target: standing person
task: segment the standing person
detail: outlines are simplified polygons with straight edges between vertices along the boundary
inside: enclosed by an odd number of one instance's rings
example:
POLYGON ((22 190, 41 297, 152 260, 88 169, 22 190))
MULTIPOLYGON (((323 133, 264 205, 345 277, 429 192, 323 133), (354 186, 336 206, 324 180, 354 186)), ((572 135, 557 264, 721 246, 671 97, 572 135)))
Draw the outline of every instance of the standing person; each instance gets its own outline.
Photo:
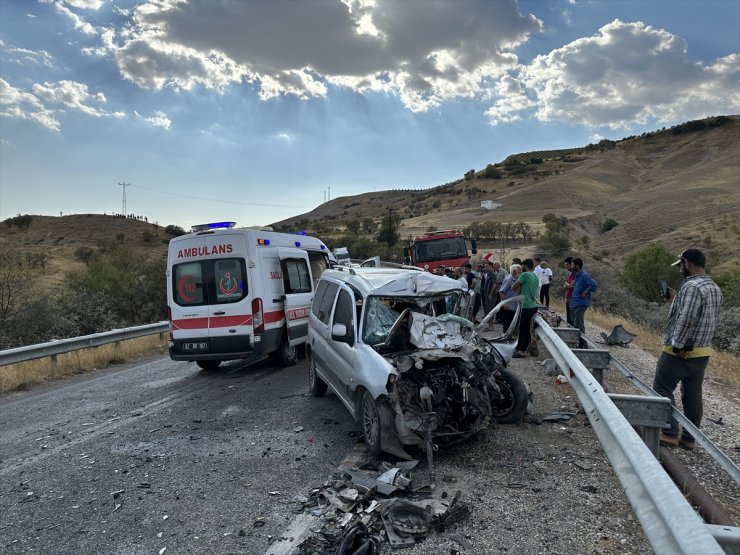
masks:
POLYGON ((475 295, 474 299, 473 312, 473 319, 474 323, 478 324, 478 313, 481 307, 482 303, 482 298, 481 291, 482 285, 485 280, 485 275, 484 268, 483 264, 478 264, 476 270, 476 278, 474 288, 475 295))
MULTIPOLYGON (((513 290, 512 286, 516 281, 522 270, 521 265, 517 264, 512 264, 510 267, 510 273, 505 278, 500 289, 500 297, 502 301, 517 295, 517 292, 513 290)), ((504 306, 501 311, 501 319, 504 333, 507 331, 513 320, 519 303, 511 303, 511 304, 504 306)))
POLYGON ((566 278, 564 283, 566 316, 566 320, 569 325, 573 326, 573 322, 572 311, 570 303, 573 293, 575 278, 575 274, 572 265, 573 257, 569 256, 564 259, 564 261, 566 272, 566 278))
MULTIPOLYGON (((573 292, 571 299, 571 308, 573 319, 573 326, 579 329, 585 335, 585 313, 590 305, 592 293, 596 291, 598 287, 597 283, 583 268, 583 260, 580 258, 574 258, 572 262, 572 266, 575 276, 573 292)), ((579 338, 579 348, 586 348, 587 344, 584 339, 579 338)))
POLYGON ((552 270, 548 266, 548 262, 543 260, 540 264, 539 283, 540 287, 539 300, 540 304, 545 304, 545 306, 549 308, 550 298, 549 292, 551 279, 553 274, 552 270))
POLYGON ((468 262, 463 265, 463 269, 464 275, 466 279, 467 285, 469 289, 473 289, 475 287, 476 275, 472 270, 472 265, 468 262))
POLYGON ((541 271, 542 270, 541 265, 541 259, 534 256, 534 265, 533 274, 537 277, 538 281, 537 287, 536 298, 539 299, 540 297, 540 284, 539 280, 541 271))
MULTIPOLYGON (((691 248, 683 251, 673 266, 680 266, 684 280, 678 291, 668 288, 668 300, 672 301, 663 337, 664 347, 656 366, 653 388, 658 394, 669 399, 674 405, 674 389, 681 382, 683 411, 686 416, 696 427, 700 427, 703 411, 702 386, 706 368, 712 352, 711 344, 719 318, 722 295, 721 290, 705 272, 705 256, 700 250, 691 248)), ((679 440, 678 435, 678 422, 672 417, 669 430, 661 434, 660 443, 671 446, 681 445, 687 449, 695 449, 694 437, 684 429, 679 440)))
MULTIPOLYGON (((488 304, 488 313, 499 303, 499 291, 502 283, 507 274, 506 270, 502 269, 500 261, 494 261, 492 264, 491 271, 486 292, 486 301, 488 304)), ((489 321, 489 325, 488 332, 493 330, 494 321, 489 321)))
POLYGON ((539 281, 533 272, 534 266, 532 259, 526 259, 521 262, 522 272, 518 277, 516 282, 512 285, 512 289, 525 297, 521 314, 519 333, 519 337, 514 355, 515 358, 523 358, 527 356, 526 352, 530 345, 531 337, 531 323, 533 318, 537 311, 537 307, 536 294, 539 281))

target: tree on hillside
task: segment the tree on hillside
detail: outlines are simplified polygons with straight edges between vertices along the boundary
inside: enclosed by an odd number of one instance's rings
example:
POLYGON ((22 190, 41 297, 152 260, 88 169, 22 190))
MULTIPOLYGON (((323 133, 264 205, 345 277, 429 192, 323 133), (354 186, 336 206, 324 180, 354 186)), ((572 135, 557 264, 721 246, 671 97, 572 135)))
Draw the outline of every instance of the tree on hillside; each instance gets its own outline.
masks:
POLYGON ((375 238, 378 242, 385 243, 389 249, 399 243, 400 239, 400 235, 398 231, 399 223, 399 217, 390 210, 382 219, 379 231, 375 238))
POLYGON ((376 226, 375 221, 371 218, 367 217, 362 220, 362 226, 365 233, 370 234, 374 232, 376 228, 376 226))
POLYGON ((86 271, 70 273, 67 277, 68 286, 77 291, 86 290, 96 293, 104 293, 107 307, 115 314, 130 325, 149 323, 161 319, 166 301, 162 278, 166 265, 164 259, 142 261, 128 246, 120 245, 110 253, 93 259, 86 271))
POLYGON ((12 331, 16 324, 17 319, 32 294, 35 282, 20 253, 8 250, 0 254, 0 349, 10 346, 10 341, 13 335, 12 331))
POLYGON ((355 219, 347 221, 346 225, 347 231, 353 234, 354 235, 358 235, 361 226, 361 222, 358 220, 355 219))
POLYGON ((679 285, 681 278, 680 273, 670 266, 676 258, 661 245, 653 244, 631 254, 626 257, 621 279, 629 291, 640 298, 647 301, 656 301, 659 296, 659 280, 664 279, 674 288, 679 285))

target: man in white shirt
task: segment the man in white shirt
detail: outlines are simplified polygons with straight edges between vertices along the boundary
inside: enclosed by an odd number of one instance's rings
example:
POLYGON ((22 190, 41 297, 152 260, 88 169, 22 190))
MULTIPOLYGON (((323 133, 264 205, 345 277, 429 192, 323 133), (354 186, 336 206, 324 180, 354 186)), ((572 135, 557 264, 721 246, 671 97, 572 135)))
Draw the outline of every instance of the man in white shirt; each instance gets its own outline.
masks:
MULTIPOLYGON (((538 279, 539 281, 540 274, 542 269, 540 263, 541 265, 541 259, 536 257, 533 258, 534 264, 533 273, 538 279)), ((540 299, 540 286, 538 281, 538 285, 536 293, 536 299, 540 299)))
POLYGON ((543 304, 549 308, 550 298, 549 291, 553 273, 549 267, 547 261, 543 260, 540 264, 539 281, 540 286, 539 293, 539 300, 540 304, 543 304))

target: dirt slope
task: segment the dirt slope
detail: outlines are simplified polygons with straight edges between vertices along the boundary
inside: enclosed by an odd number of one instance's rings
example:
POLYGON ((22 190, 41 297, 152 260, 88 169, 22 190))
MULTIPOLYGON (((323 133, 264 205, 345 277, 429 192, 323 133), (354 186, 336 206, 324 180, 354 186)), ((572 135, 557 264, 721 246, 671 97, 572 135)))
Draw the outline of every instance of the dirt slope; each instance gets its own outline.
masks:
MULTIPOLYGON (((709 253, 715 269, 730 270, 732 258, 740 246, 740 117, 732 116, 723 125, 679 132, 664 130, 618 142, 605 150, 591 149, 539 161, 519 175, 504 171, 501 179, 486 179, 482 170, 473 177, 425 190, 394 190, 333 199, 310 212, 275 224, 288 226, 322 220, 341 235, 348 220, 370 216, 378 221, 392 207, 401 218, 401 237, 422 233, 431 226, 441 229, 465 227, 475 222, 494 220, 504 223, 527 222, 536 229, 542 229, 542 216, 549 212, 567 217, 572 224, 571 234, 576 240, 582 235, 589 235, 590 250, 617 260, 650 242, 659 242, 669 249, 679 251, 689 245, 699 246, 709 253), (609 217, 620 224, 605 234, 598 233, 600 226, 609 217), (491 211, 481 208, 481 200, 491 200, 501 203, 501 207, 491 211)), ((497 168, 505 170, 505 163, 497 168)))

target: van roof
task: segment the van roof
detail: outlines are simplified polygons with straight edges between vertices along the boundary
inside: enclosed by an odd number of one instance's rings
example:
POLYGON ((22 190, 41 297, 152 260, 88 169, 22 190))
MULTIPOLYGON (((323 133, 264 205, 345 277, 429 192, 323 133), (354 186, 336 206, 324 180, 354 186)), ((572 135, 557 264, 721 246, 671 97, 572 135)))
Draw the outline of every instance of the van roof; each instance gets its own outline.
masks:
POLYGON ((321 274, 352 285, 359 290, 365 296, 375 295, 380 296, 418 296, 435 295, 448 292, 462 290, 462 283, 445 276, 439 276, 426 272, 416 270, 392 268, 349 268, 327 270, 321 274))
POLYGON ((245 228, 234 228, 230 229, 214 229, 197 232, 188 233, 172 239, 170 243, 185 241, 198 237, 203 237, 214 236, 219 237, 239 235, 246 236, 249 242, 255 242, 259 239, 269 240, 271 245, 278 247, 300 247, 307 248, 311 250, 321 250, 328 253, 330 251, 323 242, 318 238, 306 235, 260 230, 245 228))

